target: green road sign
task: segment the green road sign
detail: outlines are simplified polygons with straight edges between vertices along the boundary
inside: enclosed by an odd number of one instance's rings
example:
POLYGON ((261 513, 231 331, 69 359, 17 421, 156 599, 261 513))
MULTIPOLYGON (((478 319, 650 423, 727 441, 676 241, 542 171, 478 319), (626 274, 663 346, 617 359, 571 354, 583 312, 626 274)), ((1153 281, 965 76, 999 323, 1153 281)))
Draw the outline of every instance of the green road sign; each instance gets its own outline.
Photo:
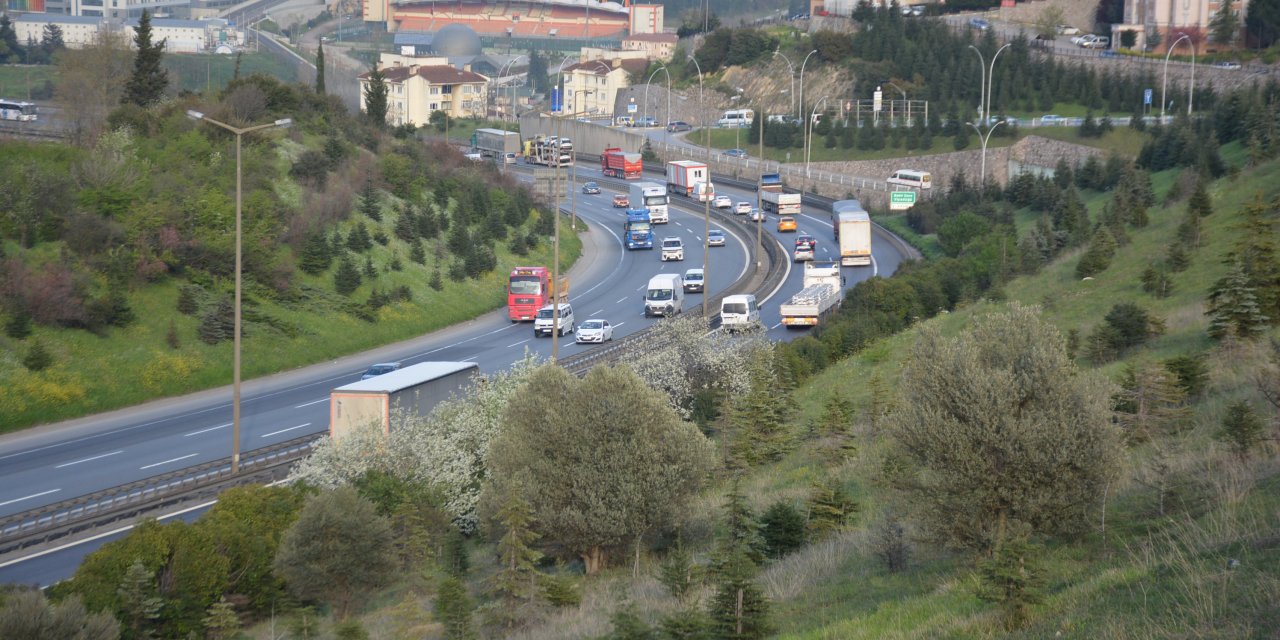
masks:
POLYGON ((890 210, 903 210, 911 208, 915 204, 917 197, 917 193, 913 191, 899 191, 895 192, 890 192, 890 210))

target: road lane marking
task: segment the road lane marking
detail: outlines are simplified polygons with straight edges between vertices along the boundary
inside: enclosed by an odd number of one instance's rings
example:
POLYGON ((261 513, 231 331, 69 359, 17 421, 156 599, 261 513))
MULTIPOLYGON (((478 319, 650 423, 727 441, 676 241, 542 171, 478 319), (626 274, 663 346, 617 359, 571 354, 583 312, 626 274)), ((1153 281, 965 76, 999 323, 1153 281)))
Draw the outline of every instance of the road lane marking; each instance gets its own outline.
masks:
POLYGON ((313 405, 328 401, 330 399, 326 397, 299 405, 295 406, 295 409, 302 408, 313 405))
POLYGON ((184 434, 184 437, 188 437, 205 433, 219 429, 228 427, 232 426, 232 422, 224 424, 199 430, 190 433, 184 434))
POLYGON ((530 341, 529 339, 525 339, 525 340, 520 341, 507 346, 506 348, 511 348, 525 343, 530 341))
POLYGON ((602 308, 588 315, 591 317, 599 314, 603 312, 605 310, 602 308))
POLYGON ((770 329, 775 329, 783 325, 782 324, 781 322, 778 323, 770 327, 770 329))
POLYGON ((260 438, 264 438, 286 432, 306 427, 312 424, 309 422, 297 426, 288 428, 273 432, 261 435, 260 438))
POLYGON ((625 324, 625 322, 621 322, 613 325, 613 326, 615 329, 625 324))
POLYGON ((38 493, 2 502, 0 502, 0 506, 4 506, 18 502, 62 491, 60 488, 45 491, 38 493))
POLYGON ((66 467, 107 457, 123 453, 123 450, 118 450, 113 452, 90 457, 54 466, 55 469, 60 469, 66 467))
POLYGON ((471 357, 464 358, 459 361, 463 362, 474 361, 476 357, 479 357, 477 356, 469 356, 471 357))
POLYGON ((155 467, 170 463, 179 461, 196 456, 198 453, 193 453, 187 455, 156 463, 140 467, 140 470, 144 470, 155 467))

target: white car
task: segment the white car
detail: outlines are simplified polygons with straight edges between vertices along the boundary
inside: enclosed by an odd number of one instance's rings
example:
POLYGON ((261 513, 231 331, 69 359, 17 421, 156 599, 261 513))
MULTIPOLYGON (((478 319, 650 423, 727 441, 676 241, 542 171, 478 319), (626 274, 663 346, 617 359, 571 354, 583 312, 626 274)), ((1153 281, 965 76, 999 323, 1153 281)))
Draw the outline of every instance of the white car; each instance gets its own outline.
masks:
POLYGON ((1071 37, 1070 41, 1074 44, 1078 45, 1083 46, 1083 43, 1091 40, 1098 37, 1092 34, 1079 34, 1071 37))
POLYGON ((755 208, 750 211, 750 221, 760 222, 765 220, 765 215, 759 208, 755 208))
POLYGON ((660 259, 664 262, 669 260, 678 261, 683 261, 684 257, 683 250, 683 241, 678 237, 664 237, 661 243, 661 254, 660 259))
POLYGON ((713 205, 717 208, 729 208, 733 206, 733 201, 728 195, 718 195, 713 200, 713 205))
POLYGON ((590 319, 577 327, 577 331, 575 339, 577 343, 601 343, 613 340, 613 327, 607 320, 599 319, 590 319))
POLYGON ((686 271, 683 276, 683 289, 685 293, 703 292, 704 288, 704 271, 700 268, 693 268, 686 271))
POLYGON ((1072 36, 1080 34, 1080 30, 1074 26, 1061 24, 1055 26, 1058 34, 1063 35, 1067 35, 1072 36))
POLYGON ((744 202, 738 202, 734 211, 735 214, 744 215, 751 213, 752 209, 752 206, 750 202, 744 202))

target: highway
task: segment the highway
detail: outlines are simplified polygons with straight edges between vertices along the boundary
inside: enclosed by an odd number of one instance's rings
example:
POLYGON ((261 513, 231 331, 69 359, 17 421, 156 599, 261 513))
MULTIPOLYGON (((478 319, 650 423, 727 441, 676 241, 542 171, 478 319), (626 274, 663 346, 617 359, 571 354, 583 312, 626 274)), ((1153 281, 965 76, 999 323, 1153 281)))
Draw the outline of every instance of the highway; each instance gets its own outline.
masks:
MULTIPOLYGON (((0 437, 0 515, 10 514, 230 455, 231 389, 227 386, 0 437)), ((472 361, 484 371, 502 370, 529 351, 549 357, 552 338, 534 338, 530 323, 510 323, 503 308, 469 321, 396 344, 243 383, 241 451, 328 430, 328 391, 357 379, 370 363, 397 360, 405 365, 432 360, 472 361)), ((655 244, 665 236, 679 236, 685 241, 685 261, 661 263, 658 251, 625 251, 621 241, 622 209, 612 208, 610 185, 603 182, 601 195, 576 194, 578 215, 591 227, 583 236, 585 253, 571 271, 570 298, 578 324, 589 318, 608 318, 620 338, 658 321, 642 317, 642 293, 650 276, 702 267, 703 220, 701 204, 674 196, 670 225, 655 225, 655 244)), ((0 582, 48 584, 69 576, 79 557, 101 544, 101 540, 61 552, 0 567, 0 582)), ((729 231, 728 245, 711 249, 709 279, 711 290, 720 292, 749 268, 747 245, 756 239, 712 220, 712 226, 729 231)), ((772 338, 781 340, 803 334, 781 328, 778 305, 801 287, 801 269, 791 269, 776 294, 762 302, 762 316, 772 338)), ((872 267, 845 268, 847 287, 873 275, 893 273, 902 258, 888 242, 877 242, 872 267)), ((835 258, 827 211, 807 210, 799 219, 801 232, 818 237, 818 260, 835 258)), ((782 242, 788 256, 796 234, 776 232, 776 216, 769 216, 761 228, 763 240, 782 242)), ((593 347, 575 344, 572 334, 559 338, 559 356, 568 356, 593 347)), ((600 179, 599 168, 583 164, 578 170, 579 182, 600 179)), ((755 192, 719 189, 736 200, 755 202, 755 192)), ((697 308, 702 294, 688 294, 685 309, 697 308)))

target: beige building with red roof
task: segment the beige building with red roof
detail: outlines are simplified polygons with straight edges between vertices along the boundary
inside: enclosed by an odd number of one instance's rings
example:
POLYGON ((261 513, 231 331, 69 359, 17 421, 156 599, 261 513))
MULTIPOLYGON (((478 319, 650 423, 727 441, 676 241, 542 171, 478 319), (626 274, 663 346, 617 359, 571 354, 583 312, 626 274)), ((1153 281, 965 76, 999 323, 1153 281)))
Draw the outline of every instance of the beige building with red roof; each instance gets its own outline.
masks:
POLYGON ((633 34, 622 40, 621 45, 624 50, 643 51, 648 58, 661 60, 665 62, 670 60, 678 41, 678 35, 671 33, 652 33, 650 34, 633 34))
POLYGON ((644 57, 628 57, 638 55, 634 52, 617 52, 617 57, 588 60, 564 68, 565 104, 566 112, 582 116, 599 115, 613 116, 613 109, 618 91, 631 85, 631 76, 642 74, 650 62, 644 57))
MULTIPOLYGON (((409 124, 420 126, 428 124, 432 112, 439 110, 454 118, 483 117, 487 111, 487 89, 490 78, 466 69, 459 69, 449 65, 446 58, 420 58, 383 53, 379 63, 388 89, 387 123, 394 126, 409 124)), ((361 111, 366 112, 365 97, 371 71, 359 75, 361 111)))

